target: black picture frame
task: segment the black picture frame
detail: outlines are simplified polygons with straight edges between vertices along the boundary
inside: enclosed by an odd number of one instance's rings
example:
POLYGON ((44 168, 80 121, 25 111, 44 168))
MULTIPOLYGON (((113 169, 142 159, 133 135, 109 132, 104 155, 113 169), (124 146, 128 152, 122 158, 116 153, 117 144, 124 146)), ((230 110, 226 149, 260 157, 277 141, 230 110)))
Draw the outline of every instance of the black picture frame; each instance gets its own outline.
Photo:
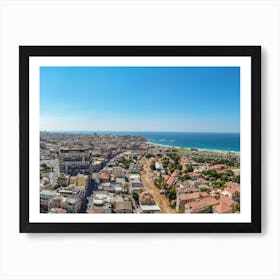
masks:
POLYGON ((19 106, 20 126, 20 232, 25 233, 133 233, 261 233, 261 46, 19 46, 19 92, 20 102, 19 106), (29 117, 29 97, 29 58, 33 56, 142 56, 243 56, 247 56, 251 58, 251 183, 251 223, 33 223, 29 222, 29 117))

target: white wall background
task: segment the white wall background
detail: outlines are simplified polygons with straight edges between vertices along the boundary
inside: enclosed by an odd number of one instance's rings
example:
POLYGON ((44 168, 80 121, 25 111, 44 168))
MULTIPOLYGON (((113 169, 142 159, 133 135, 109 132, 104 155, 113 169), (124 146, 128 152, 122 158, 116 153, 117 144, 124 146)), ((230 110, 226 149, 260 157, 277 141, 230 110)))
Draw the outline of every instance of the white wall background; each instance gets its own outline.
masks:
POLYGON ((280 279, 279 190, 279 100, 280 2, 276 0, 192 1, 28 1, 1 0, 0 4, 1 80, 0 84, 1 90, 0 108, 1 120, 1 146, 0 161, 1 165, 0 186, 0 279, 151 279, 280 279), (18 126, 18 45, 252 45, 263 45, 262 77, 263 167, 262 177, 263 195, 263 234, 84 234, 19 234, 19 221, 18 126))

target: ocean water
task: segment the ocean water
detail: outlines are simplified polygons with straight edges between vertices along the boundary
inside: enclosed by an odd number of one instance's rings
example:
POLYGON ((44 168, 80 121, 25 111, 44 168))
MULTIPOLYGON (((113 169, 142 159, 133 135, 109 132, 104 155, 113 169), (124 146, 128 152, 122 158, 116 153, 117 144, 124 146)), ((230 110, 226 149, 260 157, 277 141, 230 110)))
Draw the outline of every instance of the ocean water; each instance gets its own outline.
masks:
POLYGON ((135 136, 142 136, 147 139, 148 142, 154 144, 175 147, 190 148, 194 148, 204 150, 209 150, 233 152, 240 152, 240 133, 207 133, 199 132, 201 133, 193 132, 126 132, 100 131, 96 132, 92 131, 67 131, 67 133, 84 134, 91 134, 95 133, 100 134, 128 135, 135 136))

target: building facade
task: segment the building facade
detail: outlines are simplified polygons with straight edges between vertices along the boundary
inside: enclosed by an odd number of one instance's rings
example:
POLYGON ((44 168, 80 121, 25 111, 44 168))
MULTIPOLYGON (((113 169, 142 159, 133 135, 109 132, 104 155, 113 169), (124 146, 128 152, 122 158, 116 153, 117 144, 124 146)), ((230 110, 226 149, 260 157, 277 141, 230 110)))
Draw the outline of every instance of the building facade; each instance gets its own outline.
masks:
POLYGON ((92 153, 87 149, 78 148, 73 149, 63 148, 61 149, 60 150, 59 160, 60 168, 60 172, 68 175, 75 176, 79 173, 87 175, 91 175, 92 171, 92 153))

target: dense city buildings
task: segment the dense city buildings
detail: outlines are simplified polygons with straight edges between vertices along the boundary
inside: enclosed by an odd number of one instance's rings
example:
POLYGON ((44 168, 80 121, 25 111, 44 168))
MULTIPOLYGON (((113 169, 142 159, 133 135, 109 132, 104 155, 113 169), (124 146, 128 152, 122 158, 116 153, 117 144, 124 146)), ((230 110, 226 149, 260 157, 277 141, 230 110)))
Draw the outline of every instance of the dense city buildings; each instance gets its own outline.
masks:
POLYGON ((102 213, 106 214, 177 213, 211 213, 215 214, 232 213, 240 213, 240 158, 238 152, 219 152, 180 148, 150 144, 143 136, 119 135, 90 133, 86 134, 40 132, 40 213, 82 213, 93 214, 102 213))
POLYGON ((90 149, 80 148, 61 148, 59 151, 60 172, 71 175, 75 175, 78 173, 90 175, 92 172, 92 153, 88 150, 90 149))

